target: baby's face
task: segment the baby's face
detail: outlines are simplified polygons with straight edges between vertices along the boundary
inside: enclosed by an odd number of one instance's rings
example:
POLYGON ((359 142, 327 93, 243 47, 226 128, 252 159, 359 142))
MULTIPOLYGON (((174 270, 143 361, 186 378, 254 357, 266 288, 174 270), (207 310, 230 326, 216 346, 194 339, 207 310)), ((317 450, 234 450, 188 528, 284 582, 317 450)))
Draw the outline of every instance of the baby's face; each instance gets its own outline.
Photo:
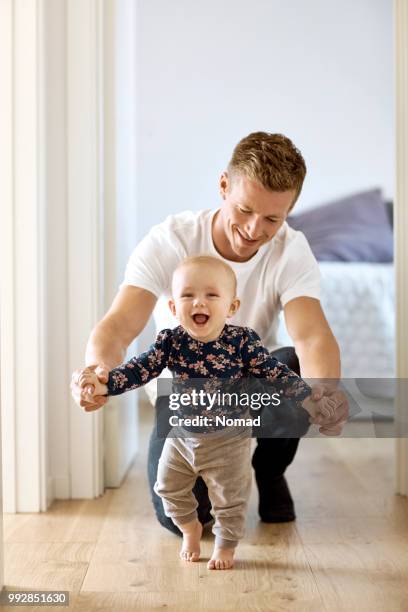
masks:
POLYGON ((203 342, 208 342, 216 339, 220 334, 228 317, 233 315, 239 307, 239 301, 233 294, 232 282, 227 272, 220 266, 203 263, 191 263, 183 266, 176 271, 173 277, 172 290, 172 298, 169 302, 170 309, 181 325, 192 337, 203 342))

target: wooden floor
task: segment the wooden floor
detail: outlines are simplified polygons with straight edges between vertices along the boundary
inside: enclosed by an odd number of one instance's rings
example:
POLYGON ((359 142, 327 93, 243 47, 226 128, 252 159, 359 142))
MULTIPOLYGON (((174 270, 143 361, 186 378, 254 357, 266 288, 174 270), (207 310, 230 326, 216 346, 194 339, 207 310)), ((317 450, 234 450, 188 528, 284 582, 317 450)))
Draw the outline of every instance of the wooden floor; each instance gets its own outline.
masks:
MULTIPOLYGON (((294 523, 270 525, 259 523, 256 508, 256 488, 253 487, 246 537, 239 547, 235 569, 231 571, 210 571, 205 567, 212 548, 212 533, 205 534, 202 549, 203 562, 185 565, 177 559, 180 539, 158 525, 152 511, 145 473, 145 449, 152 411, 143 410, 141 451, 121 488, 107 490, 103 497, 89 501, 57 501, 47 513, 6 515, 4 523, 5 547, 5 579, 7 589, 57 589, 70 591, 71 609, 77 612, 146 610, 165 609, 179 612, 196 610, 299 611, 378 611, 391 612, 408 609, 408 499, 393 495, 393 439, 305 439, 301 441, 295 464, 288 469, 288 477, 296 504, 298 519, 294 523)), ((18 609, 45 610, 36 607, 18 609)))

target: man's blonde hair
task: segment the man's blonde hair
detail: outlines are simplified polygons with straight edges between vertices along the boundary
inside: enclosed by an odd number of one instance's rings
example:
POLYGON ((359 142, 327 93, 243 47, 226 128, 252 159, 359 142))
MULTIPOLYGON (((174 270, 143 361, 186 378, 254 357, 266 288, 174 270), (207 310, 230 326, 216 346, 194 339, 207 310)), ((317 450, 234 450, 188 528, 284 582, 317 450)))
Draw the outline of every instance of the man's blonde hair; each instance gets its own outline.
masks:
POLYGON ((232 181, 235 176, 242 175, 261 184, 266 189, 279 192, 294 190, 295 196, 292 206, 300 195, 306 173, 306 164, 300 152, 289 138, 281 134, 262 132, 254 132, 243 138, 235 147, 230 161, 228 165, 228 173, 232 181))
POLYGON ((217 265, 223 269, 228 275, 231 282, 234 297, 236 296, 237 286, 237 281, 235 273, 231 267, 227 263, 220 259, 211 255, 203 254, 202 255, 190 256, 180 261, 174 270, 173 275, 179 269, 187 265, 193 264, 201 264, 205 263, 213 265, 217 265))

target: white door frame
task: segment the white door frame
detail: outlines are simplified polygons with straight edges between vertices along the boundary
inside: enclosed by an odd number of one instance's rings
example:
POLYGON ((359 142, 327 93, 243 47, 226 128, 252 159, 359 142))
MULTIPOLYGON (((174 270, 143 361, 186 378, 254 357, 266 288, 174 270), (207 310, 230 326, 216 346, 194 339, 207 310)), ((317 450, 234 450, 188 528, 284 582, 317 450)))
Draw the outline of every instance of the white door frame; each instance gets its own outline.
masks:
POLYGON ((3 438, 7 440, 3 456, 4 478, 4 509, 9 512, 37 510, 44 509, 45 501, 46 447, 44 384, 44 346, 43 339, 45 326, 44 291, 44 213, 42 129, 43 125, 43 74, 41 68, 41 28, 42 2, 29 2, 22 0, 2 0, 0 14, 2 47, 1 52, 1 87, 3 104, 1 108, 1 199, 2 203, 1 244, 2 251, 1 294, 2 418, 3 438))
POLYGON ((15 360, 14 321, 14 222, 12 205, 13 199, 13 12, 11 0, 1 0, 0 8, 0 86, 2 93, 0 100, 0 132, 2 136, 0 140, 0 184, 2 207, 2 222, 0 226, 0 262, 1 266, 0 283, 0 348, 1 408, 2 430, 8 433, 8 445, 2 443, 3 490, 8 492, 9 503, 3 497, 3 510, 11 512, 15 511, 16 466, 15 461, 15 424, 13 407, 15 402, 14 364, 15 360))
POLYGON ((2 204, 2 221, 0 225, 1 271, 1 394, 2 406, 4 511, 9 512, 44 512, 54 497, 91 498, 103 493, 103 415, 101 411, 90 414, 82 412, 70 398, 68 386, 71 370, 84 364, 84 349, 90 330, 103 313, 103 244, 101 224, 103 193, 101 186, 101 114, 102 0, 0 0, 0 81, 1 85, 0 130, 0 196, 2 204), (52 144, 62 150, 59 170, 61 174, 60 201, 48 197, 49 182, 56 165, 50 163, 49 113, 55 109, 48 107, 48 63, 53 44, 58 45, 57 52, 62 54, 61 75, 51 84, 60 88, 59 97, 64 99, 61 124, 52 144), (47 240, 56 230, 49 226, 51 207, 60 206, 62 212, 63 258, 61 286, 56 289, 48 277, 49 270, 45 255, 47 240), (48 312, 48 296, 62 287, 64 296, 55 296, 55 303, 66 298, 66 316, 53 318, 54 302, 48 312), (56 476, 50 472, 56 462, 50 461, 51 444, 63 446, 56 476), (54 18, 63 29, 63 41, 50 38, 54 18), (49 394, 48 379, 54 379, 52 368, 58 371, 58 381, 49 394), (58 351, 57 358, 50 361, 49 340, 55 337, 53 348, 58 351), (60 442, 55 442, 52 418, 59 423, 60 442))
MULTIPOLYGON (((69 297, 69 360, 70 372, 84 363, 84 351, 89 332, 111 304, 124 270, 123 255, 130 255, 127 234, 131 233, 131 250, 134 246, 133 221, 128 219, 124 227, 121 212, 135 202, 133 155, 136 135, 128 132, 133 129, 134 105, 123 107, 121 96, 133 95, 132 83, 133 53, 131 38, 134 34, 135 7, 132 0, 67 0, 67 182, 69 297)), ((71 401, 70 422, 70 451, 71 498, 95 497, 102 494, 105 487, 120 485, 137 449, 137 418, 135 394, 113 399, 103 410, 84 414, 71 401)))
MULTIPOLYGON (((67 6, 67 209, 69 312, 68 318, 69 340, 69 368, 71 372, 83 364, 85 347, 90 331, 103 314, 104 299, 103 272, 103 170, 102 93, 101 64, 102 58, 103 0, 68 0, 67 6)), ((85 414, 72 401, 70 415, 70 467, 71 485, 70 498, 91 498, 102 494, 104 490, 103 473, 103 410, 85 414)))
MULTIPOLYGON (((135 85, 136 77, 136 4, 131 0, 103 0, 103 136, 104 148, 103 167, 104 219, 105 224, 104 239, 104 290, 105 310, 109 308, 118 290, 128 258, 135 245, 137 217, 130 213, 137 200, 135 171, 136 163, 136 120, 137 94, 135 85)), ((104 422, 104 477, 105 487, 119 487, 137 451, 138 444, 137 401, 136 392, 112 398, 103 410, 104 422)), ((136 341, 128 347, 127 358, 137 353, 136 341)))
MULTIPOLYGON (((395 0, 394 7, 396 98, 396 189, 394 225, 395 230, 395 268, 396 290, 396 350, 397 378, 408 378, 408 276, 408 244, 407 240, 408 232, 408 4, 407 0, 395 0)), ((408 439, 402 437, 396 439, 396 492, 408 496, 408 439)), ((397 400, 397 414, 406 427, 408 410, 406 398, 402 396, 397 400)))

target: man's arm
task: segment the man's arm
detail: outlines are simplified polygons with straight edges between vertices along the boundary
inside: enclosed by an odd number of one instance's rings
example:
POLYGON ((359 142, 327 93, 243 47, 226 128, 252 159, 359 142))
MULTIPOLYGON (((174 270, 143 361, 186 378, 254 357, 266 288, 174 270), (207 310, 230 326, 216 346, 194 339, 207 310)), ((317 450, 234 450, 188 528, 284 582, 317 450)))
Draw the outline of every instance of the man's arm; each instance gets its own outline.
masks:
POLYGON ((285 319, 288 331, 293 340, 300 364, 301 376, 308 379, 316 379, 312 391, 312 398, 317 399, 327 395, 335 401, 335 415, 331 418, 317 417, 310 422, 322 425, 318 431, 326 435, 339 435, 348 418, 349 411, 347 399, 343 392, 336 389, 341 373, 340 350, 321 308, 319 300, 307 297, 299 297, 288 302, 284 309, 285 319))
POLYGON ((288 332, 294 342, 296 353, 299 359, 301 374, 303 378, 338 379, 341 374, 340 351, 336 340, 323 313, 319 300, 308 297, 298 297, 288 302, 284 308, 285 320, 288 332))
MULTIPOLYGON (((119 291, 107 313, 92 331, 87 344, 85 362, 87 367, 94 369, 97 365, 102 365, 106 371, 111 369, 124 361, 127 348, 132 341, 139 335, 145 326, 152 312, 157 300, 156 296, 150 292, 138 287, 126 285, 119 291)), ((86 400, 85 390, 79 386, 78 381, 81 370, 76 370, 73 374, 71 384, 72 395, 76 403, 87 410, 95 410, 107 402, 106 398, 95 398, 95 402, 89 402, 89 396, 86 400)), ((107 375, 102 378, 104 383, 107 379, 107 375)))
POLYGON ((156 296, 147 290, 138 287, 126 285, 119 291, 107 313, 92 331, 87 344, 85 362, 87 366, 103 363, 112 368, 124 361, 127 348, 132 341, 142 332, 150 316, 157 300, 156 296))

